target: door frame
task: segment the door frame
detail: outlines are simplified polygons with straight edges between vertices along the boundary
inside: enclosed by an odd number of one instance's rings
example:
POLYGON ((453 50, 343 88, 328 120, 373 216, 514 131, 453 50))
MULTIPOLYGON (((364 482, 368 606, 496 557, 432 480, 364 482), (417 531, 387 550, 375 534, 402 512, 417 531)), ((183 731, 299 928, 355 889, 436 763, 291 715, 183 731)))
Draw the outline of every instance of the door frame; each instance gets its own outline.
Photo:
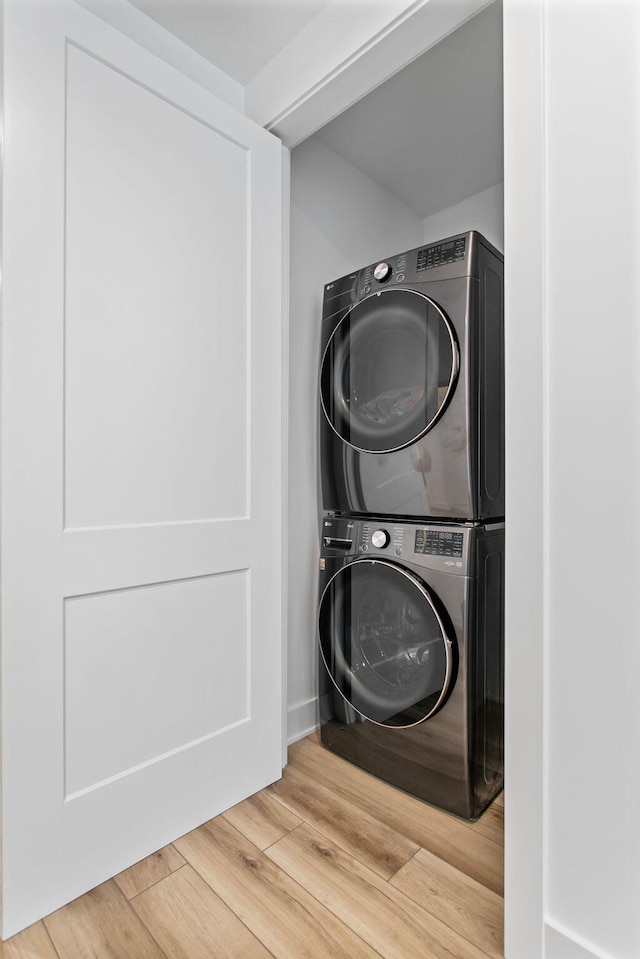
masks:
MULTIPOLYGON (((545 573, 548 544, 549 493, 545 469, 549 418, 548 390, 545 369, 547 335, 546 280, 546 172, 545 145, 544 1, 503 0, 505 252, 506 476, 508 524, 506 542, 506 588, 505 763, 508 786, 505 797, 505 956, 509 959, 541 959, 544 953, 545 827, 545 683, 548 588, 545 573)), ((247 112, 293 148, 486 7, 492 0, 421 0, 404 4, 399 0, 384 25, 355 23, 350 52, 335 47, 335 24, 322 14, 315 20, 315 31, 304 31, 247 86, 247 112), (313 49, 314 76, 308 71, 291 86, 291 58, 301 59, 313 49)))

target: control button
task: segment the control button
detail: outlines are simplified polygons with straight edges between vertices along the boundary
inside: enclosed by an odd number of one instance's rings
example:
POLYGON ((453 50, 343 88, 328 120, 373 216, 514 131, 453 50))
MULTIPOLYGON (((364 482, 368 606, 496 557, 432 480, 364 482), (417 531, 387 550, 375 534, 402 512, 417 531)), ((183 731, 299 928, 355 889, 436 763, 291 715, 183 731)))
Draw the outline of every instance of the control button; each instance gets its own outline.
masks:
POLYGON ((366 294, 370 293, 371 291, 371 286, 367 284, 363 289, 363 293, 366 294))
POLYGON ((396 282, 399 283, 403 282, 405 278, 405 274, 403 273, 398 273, 396 276, 396 282))
POLYGON ((389 533, 385 530, 379 529, 374 532, 371 537, 371 542, 375 547, 380 549, 385 547, 390 543, 390 538, 389 533))
POLYGON ((368 543, 367 545, 366 543, 362 545, 362 551, 368 551, 369 547, 368 548, 368 543))
POLYGON ((402 554, 402 550, 401 548, 397 548, 395 551, 396 556, 401 556, 402 554))
POLYGON ((382 262, 377 265, 374 270, 374 276, 377 281, 382 283, 388 280, 391 274, 392 270, 390 265, 386 262, 382 262))

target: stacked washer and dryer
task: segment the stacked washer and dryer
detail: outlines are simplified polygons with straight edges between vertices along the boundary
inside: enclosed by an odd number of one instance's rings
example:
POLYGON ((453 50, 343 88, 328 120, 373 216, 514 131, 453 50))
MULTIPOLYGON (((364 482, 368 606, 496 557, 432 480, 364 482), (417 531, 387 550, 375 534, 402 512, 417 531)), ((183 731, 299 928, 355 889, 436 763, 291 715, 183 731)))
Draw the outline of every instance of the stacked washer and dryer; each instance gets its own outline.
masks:
POLYGON ((319 615, 321 739, 325 746, 377 776, 466 819, 476 819, 503 785, 504 513, 503 258, 479 233, 473 231, 397 255, 327 284, 324 291, 320 380, 320 461, 322 500, 319 615))

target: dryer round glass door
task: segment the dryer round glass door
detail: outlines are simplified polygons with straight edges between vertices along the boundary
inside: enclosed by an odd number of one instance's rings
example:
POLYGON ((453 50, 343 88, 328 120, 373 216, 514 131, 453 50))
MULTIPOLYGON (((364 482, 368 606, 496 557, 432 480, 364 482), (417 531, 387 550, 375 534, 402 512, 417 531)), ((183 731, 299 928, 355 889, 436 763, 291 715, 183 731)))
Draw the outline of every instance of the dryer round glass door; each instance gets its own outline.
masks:
POLYGON ((324 413, 335 432, 349 445, 362 452, 391 452, 412 444, 435 425, 445 409, 454 389, 459 366, 458 347, 451 324, 441 308, 432 300, 416 291, 395 289, 378 292, 359 302, 338 323, 326 347, 321 366, 321 400, 324 413))
POLYGON ((452 644, 446 633, 443 622, 425 585, 408 571, 385 561, 359 560, 345 566, 330 580, 321 598, 319 610, 319 638, 323 660, 333 683, 344 698, 359 714, 377 724, 395 727, 412 726, 432 716, 442 703, 452 682, 452 644))

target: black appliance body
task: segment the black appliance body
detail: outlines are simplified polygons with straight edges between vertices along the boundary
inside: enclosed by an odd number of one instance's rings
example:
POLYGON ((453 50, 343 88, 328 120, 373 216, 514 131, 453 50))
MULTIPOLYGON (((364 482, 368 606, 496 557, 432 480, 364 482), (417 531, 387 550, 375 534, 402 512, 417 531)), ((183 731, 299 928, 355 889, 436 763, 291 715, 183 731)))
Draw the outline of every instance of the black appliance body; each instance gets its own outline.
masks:
POLYGON ((320 382, 320 462, 323 511, 357 513, 372 516, 427 517, 451 521, 484 521, 504 518, 503 257, 475 230, 392 257, 328 284, 324 289, 320 382))
POLYGON ((475 820, 503 787, 504 525, 449 525, 416 521, 411 523, 371 520, 356 516, 325 516, 322 521, 319 621, 321 741, 329 749, 389 783, 468 820, 475 820))

